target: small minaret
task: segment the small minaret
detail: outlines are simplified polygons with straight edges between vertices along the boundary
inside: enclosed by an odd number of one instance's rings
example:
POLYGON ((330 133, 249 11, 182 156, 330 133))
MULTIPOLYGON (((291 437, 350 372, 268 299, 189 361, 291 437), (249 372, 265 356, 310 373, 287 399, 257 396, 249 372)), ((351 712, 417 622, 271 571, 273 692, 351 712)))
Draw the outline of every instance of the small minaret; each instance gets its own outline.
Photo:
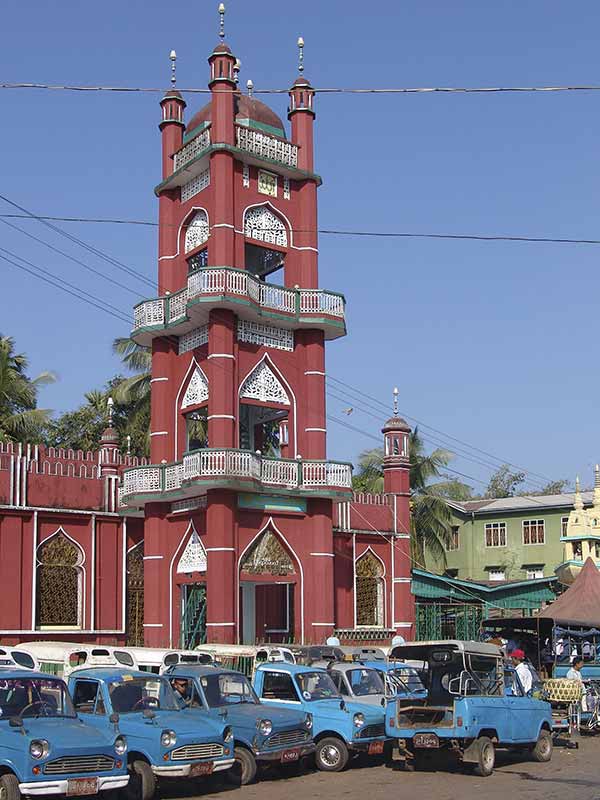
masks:
POLYGON ((100 454, 100 471, 102 476, 111 475, 116 475, 118 471, 117 457, 119 452, 119 441, 117 432, 113 426, 113 414, 114 402, 112 396, 107 399, 107 408, 108 424, 101 437, 100 454))
POLYGON ((393 416, 387 421, 382 429, 384 436, 384 459, 383 463, 384 481, 384 493, 408 496, 410 492, 410 476, 409 441, 411 429, 405 420, 398 416, 398 389, 394 388, 393 416))
POLYGON ((162 116, 159 128, 162 134, 162 152, 163 180, 173 173, 173 155, 181 148, 184 126, 184 111, 186 104, 182 96, 176 89, 176 62, 177 56, 175 50, 171 50, 169 58, 171 62, 171 88, 160 101, 162 116))
POLYGON ((314 106, 314 99, 315 91, 304 74, 304 38, 299 37, 297 43, 299 52, 298 63, 299 74, 290 90, 290 103, 288 113, 288 118, 291 122, 292 130, 292 140, 300 146, 298 161, 298 167, 309 172, 313 172, 314 166, 314 150, 313 131, 315 115, 314 106))

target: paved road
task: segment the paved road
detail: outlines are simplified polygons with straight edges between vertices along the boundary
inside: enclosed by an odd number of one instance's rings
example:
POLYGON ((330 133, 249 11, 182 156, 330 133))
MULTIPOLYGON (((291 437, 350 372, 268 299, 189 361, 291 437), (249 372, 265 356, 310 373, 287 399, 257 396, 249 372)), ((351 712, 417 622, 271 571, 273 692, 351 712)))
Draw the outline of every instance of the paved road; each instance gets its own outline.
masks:
POLYGON ((204 783, 199 793, 198 784, 185 786, 180 783, 161 786, 160 797, 164 800, 192 798, 227 800, 291 800, 295 795, 302 800, 315 797, 324 800, 347 800, 352 797, 367 800, 481 800, 483 794, 487 800, 570 800, 600 800, 600 735, 596 738, 582 738, 578 750, 556 747, 551 762, 547 764, 533 763, 508 754, 497 753, 497 768, 493 776, 484 778, 444 770, 410 773, 388 769, 382 764, 361 767, 357 765, 340 774, 326 774, 312 771, 293 777, 272 773, 256 784, 238 789, 232 789, 216 778, 204 783))

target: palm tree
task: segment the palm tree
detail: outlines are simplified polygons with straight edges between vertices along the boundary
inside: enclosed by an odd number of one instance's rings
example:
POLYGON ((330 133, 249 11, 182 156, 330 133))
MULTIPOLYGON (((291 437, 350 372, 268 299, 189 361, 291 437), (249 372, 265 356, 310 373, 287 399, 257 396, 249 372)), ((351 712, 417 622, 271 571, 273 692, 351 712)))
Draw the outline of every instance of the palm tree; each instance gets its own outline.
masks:
POLYGON ((26 375, 28 361, 25 355, 14 353, 14 340, 7 336, 0 336, 0 440, 10 441, 23 440, 37 440, 50 417, 50 411, 36 408, 38 391, 41 386, 54 382, 57 378, 50 372, 44 372, 32 379, 26 375))
MULTIPOLYGON (((118 406, 128 406, 127 428, 133 431, 147 427, 147 422, 150 417, 151 389, 151 365, 152 357, 150 349, 139 345, 130 338, 126 337, 119 337, 113 341, 113 352, 120 356, 124 365, 135 374, 123 379, 112 388, 113 399, 118 406)), ((150 430, 145 430, 141 444, 146 454, 149 453, 150 437, 150 430)))
MULTIPOLYGON (((446 566, 446 551, 451 539, 452 513, 441 491, 446 482, 431 482, 432 478, 443 477, 443 470, 448 464, 452 456, 447 450, 437 449, 428 455, 417 428, 410 435, 409 451, 410 456, 411 518, 411 558, 415 567, 425 568, 426 554, 430 554, 438 564, 446 566)), ((354 481, 354 490, 378 493, 383 493, 383 449, 377 448, 362 452, 359 458, 359 472, 354 481)))

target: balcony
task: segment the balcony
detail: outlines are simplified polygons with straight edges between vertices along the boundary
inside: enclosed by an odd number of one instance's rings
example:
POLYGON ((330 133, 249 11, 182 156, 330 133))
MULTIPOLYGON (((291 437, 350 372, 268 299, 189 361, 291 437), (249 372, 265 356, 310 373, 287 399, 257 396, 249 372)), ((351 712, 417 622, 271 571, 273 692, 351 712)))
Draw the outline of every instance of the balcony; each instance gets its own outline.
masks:
POLYGON ((288 141, 242 125, 236 125, 236 144, 239 149, 257 157, 261 160, 266 160, 278 165, 282 165, 293 168, 298 168, 298 146, 288 141))
POLYGON ((134 309, 134 322, 131 336, 139 345, 150 346, 153 337, 162 335, 166 330, 171 335, 180 336, 207 323, 210 310, 214 308, 228 308, 234 311, 239 318, 257 322, 270 323, 286 329, 322 329, 327 341, 345 335, 345 298, 341 294, 319 289, 291 289, 260 281, 246 270, 226 267, 206 267, 189 275, 187 287, 171 295, 141 302, 134 309))
POLYGON ((119 491, 120 508, 140 508, 147 502, 168 502, 182 498, 201 495, 210 489, 223 488, 246 492, 252 491, 287 494, 301 496, 350 498, 352 490, 352 466, 348 463, 325 461, 280 459, 265 457, 250 451, 231 449, 205 449, 186 454, 183 460, 169 464, 142 466, 124 470, 119 491))

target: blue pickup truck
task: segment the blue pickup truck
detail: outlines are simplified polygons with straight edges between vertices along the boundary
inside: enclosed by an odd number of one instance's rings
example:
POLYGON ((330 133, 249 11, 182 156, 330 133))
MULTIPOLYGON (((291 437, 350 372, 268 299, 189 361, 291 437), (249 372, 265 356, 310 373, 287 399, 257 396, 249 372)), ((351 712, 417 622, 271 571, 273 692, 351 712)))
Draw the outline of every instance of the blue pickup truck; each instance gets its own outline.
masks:
POLYGON ((157 778, 197 778, 233 767, 233 729, 222 720, 214 720, 199 711, 185 711, 180 708, 168 680, 162 676, 114 667, 75 670, 69 678, 69 685, 77 713, 87 722, 103 731, 118 730, 126 735, 129 747, 128 764, 130 776, 129 795, 138 800, 149 800, 155 795, 157 778))
POLYGON ((180 703, 185 707, 202 709, 215 719, 226 720, 234 729, 235 767, 226 774, 233 782, 244 785, 253 781, 257 773, 257 764, 296 764, 303 758, 314 752, 315 746, 312 737, 312 714, 301 709, 268 707, 260 701, 246 677, 240 672, 215 667, 195 665, 179 665, 169 669, 166 674, 180 703))
POLYGON ((386 741, 384 720, 385 715, 383 706, 344 700, 327 669, 315 667, 274 663, 261 665, 256 671, 254 679, 254 688, 261 701, 269 705, 311 713, 313 720, 313 736, 316 744, 315 757, 316 765, 320 770, 334 772, 343 770, 347 765, 351 754, 364 753, 371 756, 383 754, 386 741))
POLYGON ((404 644, 393 649, 391 657, 421 662, 427 696, 420 698, 399 696, 388 702, 386 712, 386 733, 395 739, 393 759, 403 761, 407 767, 423 767, 434 754, 442 750, 449 751, 466 766, 471 766, 479 776, 490 776, 495 768, 495 748, 521 749, 537 761, 550 761, 552 754, 552 718, 550 705, 546 702, 524 694, 514 671, 505 669, 501 650, 494 645, 460 640, 404 644))
POLYGON ((0 799, 5 800, 17 800, 22 796, 79 795, 95 795, 100 792, 120 789, 128 784, 127 761, 127 742, 125 737, 112 729, 100 731, 84 722, 77 716, 65 683, 60 679, 44 674, 18 668, 0 669, 0 799))

